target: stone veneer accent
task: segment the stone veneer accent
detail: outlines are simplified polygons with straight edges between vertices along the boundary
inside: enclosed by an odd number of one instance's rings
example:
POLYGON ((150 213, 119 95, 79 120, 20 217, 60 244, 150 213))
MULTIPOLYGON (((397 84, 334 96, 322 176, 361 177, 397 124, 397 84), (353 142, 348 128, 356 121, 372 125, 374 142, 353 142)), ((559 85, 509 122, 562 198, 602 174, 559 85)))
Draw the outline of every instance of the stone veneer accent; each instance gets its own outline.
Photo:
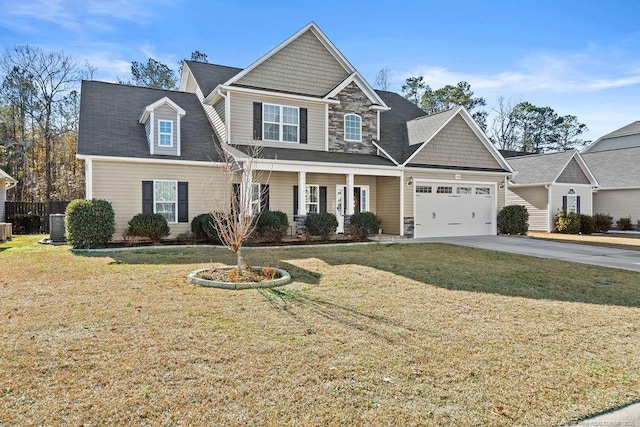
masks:
POLYGON ((368 109, 372 104, 368 98, 353 81, 334 97, 341 102, 339 105, 329 105, 329 122, 328 126, 329 136, 329 151, 340 152, 345 152, 365 154, 376 154, 376 149, 371 143, 377 136, 377 113, 368 109), (344 115, 350 113, 354 113, 359 115, 362 120, 362 142, 344 141, 344 115))
POLYGON ((414 225, 415 225, 414 221, 414 217, 404 217, 404 236, 407 238, 413 238, 414 236, 414 225))
POLYGON ((351 216, 353 215, 344 215, 343 226, 343 232, 346 236, 346 234, 350 234, 350 226, 351 216))
POLYGON ((297 236, 301 236, 304 235, 305 231, 306 231, 304 223, 306 218, 306 215, 296 215, 293 217, 293 221, 295 226, 295 232, 297 236))

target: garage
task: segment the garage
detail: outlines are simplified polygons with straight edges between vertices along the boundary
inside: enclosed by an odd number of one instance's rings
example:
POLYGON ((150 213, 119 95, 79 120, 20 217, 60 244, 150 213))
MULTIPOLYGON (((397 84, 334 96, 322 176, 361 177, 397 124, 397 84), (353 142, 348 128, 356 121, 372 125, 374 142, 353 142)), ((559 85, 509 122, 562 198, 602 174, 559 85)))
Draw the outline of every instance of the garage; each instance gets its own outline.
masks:
POLYGON ((494 183, 453 182, 440 182, 418 181, 414 185, 415 215, 414 237, 432 237, 455 236, 488 235, 496 234, 496 187, 494 183))

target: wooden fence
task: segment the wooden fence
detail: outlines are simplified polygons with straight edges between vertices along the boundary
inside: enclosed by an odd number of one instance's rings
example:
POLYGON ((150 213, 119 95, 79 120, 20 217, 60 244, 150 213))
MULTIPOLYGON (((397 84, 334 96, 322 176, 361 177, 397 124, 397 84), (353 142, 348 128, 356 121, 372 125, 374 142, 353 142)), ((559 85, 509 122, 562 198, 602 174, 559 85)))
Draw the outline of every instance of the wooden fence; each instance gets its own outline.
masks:
POLYGON ((68 201, 52 201, 47 203, 31 202, 5 202, 5 213, 7 222, 13 222, 12 219, 14 215, 21 214, 36 213, 40 218, 41 227, 40 231, 45 234, 49 233, 49 215, 52 214, 65 213, 66 208, 69 203, 68 201))

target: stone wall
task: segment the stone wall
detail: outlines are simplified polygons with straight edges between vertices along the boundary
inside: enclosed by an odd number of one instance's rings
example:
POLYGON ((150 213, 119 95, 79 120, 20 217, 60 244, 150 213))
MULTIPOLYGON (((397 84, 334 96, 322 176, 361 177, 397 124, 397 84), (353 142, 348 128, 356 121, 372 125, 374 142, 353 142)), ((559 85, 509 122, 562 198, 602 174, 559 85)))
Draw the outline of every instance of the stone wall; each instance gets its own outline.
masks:
POLYGON ((372 104, 368 98, 353 81, 343 89, 335 98, 341 102, 339 105, 329 105, 329 151, 345 152, 365 154, 376 154, 376 149, 371 142, 377 137, 377 113, 368 109, 372 104), (359 114, 362 120, 362 135, 361 142, 345 141, 344 136, 344 115, 351 113, 359 114))
POLYGON ((415 223, 414 221, 414 217, 404 217, 404 237, 409 238, 413 238, 414 236, 414 227, 415 223))

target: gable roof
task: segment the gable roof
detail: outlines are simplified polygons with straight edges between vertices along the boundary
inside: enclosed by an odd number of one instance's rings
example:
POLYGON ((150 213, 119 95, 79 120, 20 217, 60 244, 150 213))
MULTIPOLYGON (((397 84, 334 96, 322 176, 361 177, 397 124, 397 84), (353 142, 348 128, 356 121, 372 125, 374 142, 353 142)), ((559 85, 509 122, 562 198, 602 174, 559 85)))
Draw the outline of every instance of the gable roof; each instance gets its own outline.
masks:
POLYGON ((268 52, 246 68, 224 83, 226 85, 230 85, 236 82, 258 67, 308 31, 312 32, 334 57, 349 75, 350 74, 356 71, 349 61, 347 60, 337 48, 326 36, 319 28, 315 22, 312 21, 294 34, 268 52))
MULTIPOLYGON (((590 151, 603 141, 609 140, 610 139, 628 136, 635 135, 640 135, 640 121, 635 121, 599 138, 596 140, 586 148, 585 148, 583 152, 586 153, 590 151)), ((640 138, 639 141, 640 144, 640 138)))
POLYGON ((510 181, 515 185, 545 185, 555 183, 565 169, 574 158, 577 161, 582 170, 592 184, 598 186, 598 181, 577 150, 569 150, 569 151, 550 153, 536 154, 508 158, 507 161, 517 174, 510 181))
POLYGON ((153 103, 145 107, 145 108, 140 116, 139 121, 142 124, 146 123, 150 115, 150 113, 162 105, 167 105, 174 110, 177 114, 182 117, 187 113, 179 105, 172 101, 169 97, 166 96, 160 99, 153 103))
POLYGON ((360 74, 360 73, 356 71, 348 77, 337 86, 324 97, 326 99, 334 98, 336 96, 347 86, 353 81, 373 104, 380 110, 389 110, 389 108, 377 93, 366 81, 360 74))
POLYGON ((5 181, 5 189, 8 189, 13 187, 17 184, 17 180, 12 177, 7 173, 1 169, 0 170, 0 181, 5 181))
POLYGON ((640 165, 640 147, 633 147, 631 148, 583 153, 582 156, 589 167, 598 180, 602 189, 613 188, 640 188, 640 176, 638 173, 638 165, 640 165))
POLYGON ((213 144, 213 130, 196 95, 191 93, 157 89, 93 81, 83 81, 81 91, 80 120, 78 134, 78 147, 77 152, 79 156, 105 156, 200 161, 221 161, 213 144), (180 126, 181 136, 181 156, 151 155, 144 126, 138 122, 141 111, 165 96, 186 111, 186 115, 182 117, 180 126))

